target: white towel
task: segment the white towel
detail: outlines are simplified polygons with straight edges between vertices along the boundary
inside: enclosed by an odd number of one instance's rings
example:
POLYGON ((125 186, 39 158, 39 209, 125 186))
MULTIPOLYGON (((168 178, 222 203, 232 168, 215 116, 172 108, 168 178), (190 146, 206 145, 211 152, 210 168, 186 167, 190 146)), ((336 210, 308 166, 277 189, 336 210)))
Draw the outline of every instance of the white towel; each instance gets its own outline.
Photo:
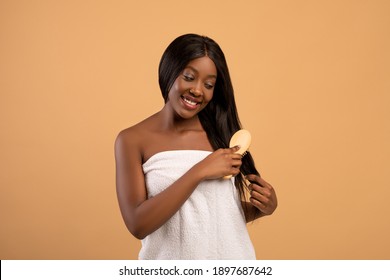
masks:
MULTIPOLYGON (((202 181, 189 198, 177 212, 160 228, 143 239, 139 259, 256 259, 255 252, 247 230, 243 211, 238 192, 234 186, 233 179, 227 180, 222 179, 202 181)), ((173 183, 197 163, 211 153, 207 151, 191 150, 174 150, 161 152, 152 156, 143 166, 148 194, 149 198, 155 196, 173 183)))

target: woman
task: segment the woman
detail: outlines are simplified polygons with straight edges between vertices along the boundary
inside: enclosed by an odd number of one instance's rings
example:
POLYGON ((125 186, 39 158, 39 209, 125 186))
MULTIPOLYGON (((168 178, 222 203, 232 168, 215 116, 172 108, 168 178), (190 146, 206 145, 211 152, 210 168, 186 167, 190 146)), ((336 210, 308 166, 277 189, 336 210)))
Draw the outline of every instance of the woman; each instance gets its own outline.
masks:
POLYGON ((231 80, 224 54, 216 42, 209 38, 193 34, 186 34, 175 39, 164 52, 159 67, 159 84, 165 103, 162 110, 134 126, 120 132, 115 143, 117 194, 122 216, 129 231, 137 238, 142 240, 142 248, 139 255, 139 259, 255 259, 255 253, 246 228, 246 223, 260 217, 272 214, 277 205, 276 195, 272 187, 259 176, 250 153, 242 157, 235 153, 239 147, 227 148, 231 135, 241 128, 236 108, 231 80), (246 178, 249 182, 250 199, 245 198, 246 178), (233 179, 221 179, 227 175, 234 175, 233 179))

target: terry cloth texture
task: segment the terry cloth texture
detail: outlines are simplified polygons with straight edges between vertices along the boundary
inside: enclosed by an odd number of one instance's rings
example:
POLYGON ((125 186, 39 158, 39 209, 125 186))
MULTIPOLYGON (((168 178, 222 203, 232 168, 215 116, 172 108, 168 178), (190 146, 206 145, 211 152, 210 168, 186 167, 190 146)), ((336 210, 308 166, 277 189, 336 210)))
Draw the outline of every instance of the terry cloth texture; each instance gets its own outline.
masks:
MULTIPOLYGON (((186 260, 195 259, 256 259, 255 252, 247 230, 244 214, 236 187, 235 188, 233 178, 228 180, 221 179, 217 180, 208 180, 201 182, 185 203, 165 224, 142 240, 142 246, 138 259, 182 259, 186 260)), ((163 151, 154 155, 143 164, 143 169, 145 176, 148 197, 152 198, 172 184, 193 166, 209 155, 210 151, 186 150, 163 151)))

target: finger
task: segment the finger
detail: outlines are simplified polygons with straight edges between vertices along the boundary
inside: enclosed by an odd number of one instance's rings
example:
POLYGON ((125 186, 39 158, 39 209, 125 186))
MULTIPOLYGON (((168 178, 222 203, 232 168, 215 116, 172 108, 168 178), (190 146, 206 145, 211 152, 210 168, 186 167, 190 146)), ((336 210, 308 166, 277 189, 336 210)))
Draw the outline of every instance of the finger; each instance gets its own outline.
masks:
POLYGON ((250 187, 250 189, 257 193, 258 193, 267 197, 271 197, 272 191, 272 190, 267 187, 262 186, 255 184, 251 184, 250 187))
POLYGON ((241 159, 232 159, 231 164, 233 166, 238 168, 241 167, 242 163, 241 159))
POLYGON ((252 183, 254 183, 258 185, 263 187, 267 187, 268 189, 272 189, 273 187, 267 182, 264 179, 257 175, 253 174, 249 174, 248 176, 247 174, 245 178, 252 183))
POLYGON ((268 205, 270 202, 270 197, 272 196, 265 195, 253 190, 251 192, 251 198, 252 198, 260 202, 265 205, 268 205))
POLYGON ((267 204, 274 199, 273 196, 273 192, 267 188, 262 187, 256 184, 250 184, 248 187, 250 191, 250 196, 262 202, 267 204))
POLYGON ((226 149, 230 151, 228 152, 235 154, 240 148, 240 146, 238 145, 235 146, 230 148, 226 149))
POLYGON ((252 183, 256 183, 256 184, 260 185, 260 176, 253 174, 249 174, 245 176, 246 179, 252 183))
POLYGON ((242 157, 238 154, 232 153, 232 150, 230 149, 224 149, 224 150, 221 155, 225 159, 227 163, 231 164, 232 162, 237 163, 239 161, 241 162, 242 157))
POLYGON ((235 167, 231 167, 229 174, 230 175, 235 176, 239 174, 240 173, 240 169, 235 167))
POLYGON ((241 161, 242 160, 242 156, 240 154, 234 153, 232 154, 231 155, 232 159, 240 160, 241 161))
POLYGON ((261 210, 261 211, 266 209, 267 208, 264 204, 257 200, 253 198, 250 198, 250 203, 257 208, 261 210))
POLYGON ((239 146, 234 146, 236 147, 222 149, 222 151, 221 151, 224 155, 228 157, 233 156, 238 157, 236 158, 241 158, 241 155, 237 153, 235 153, 239 150, 239 146))

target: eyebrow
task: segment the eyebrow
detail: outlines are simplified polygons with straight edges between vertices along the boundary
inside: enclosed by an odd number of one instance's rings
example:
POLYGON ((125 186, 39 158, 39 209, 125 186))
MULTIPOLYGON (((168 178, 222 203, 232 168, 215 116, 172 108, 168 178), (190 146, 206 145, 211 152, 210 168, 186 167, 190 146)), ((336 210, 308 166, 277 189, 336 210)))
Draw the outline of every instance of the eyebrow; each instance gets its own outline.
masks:
MULTIPOLYGON (((193 67, 191 66, 186 66, 185 69, 188 68, 189 68, 194 71, 194 72, 199 73, 199 71, 193 67)), ((216 80, 217 76, 218 75, 216 75, 210 74, 212 75, 207 75, 208 78, 215 78, 216 80)))

